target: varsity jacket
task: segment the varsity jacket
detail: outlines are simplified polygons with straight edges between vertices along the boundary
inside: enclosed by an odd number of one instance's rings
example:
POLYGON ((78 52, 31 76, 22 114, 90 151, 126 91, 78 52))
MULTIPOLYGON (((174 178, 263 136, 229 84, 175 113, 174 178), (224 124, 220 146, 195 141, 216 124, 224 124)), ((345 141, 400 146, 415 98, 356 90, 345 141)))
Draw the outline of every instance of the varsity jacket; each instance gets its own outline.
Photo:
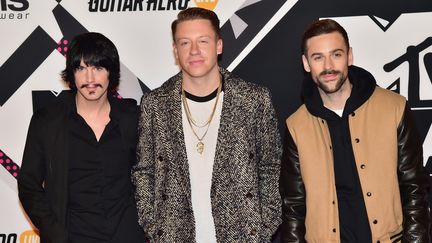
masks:
MULTIPOLYGON (((389 243, 394 242, 416 242, 429 243, 428 230, 429 224, 427 195, 428 179, 422 164, 422 147, 415 130, 415 125, 409 114, 406 101, 402 96, 376 86, 373 76, 365 70, 351 65, 348 74, 353 87, 350 100, 366 96, 355 92, 367 92, 366 98, 352 111, 344 110, 344 116, 348 116, 348 120, 351 142, 365 205, 373 242, 389 243)), ((287 136, 284 145, 280 183, 280 187, 283 203, 282 242, 302 242, 317 243, 340 242, 338 215, 338 203, 335 185, 333 153, 327 120, 317 115, 316 108, 310 104, 322 104, 317 87, 309 76, 304 82, 303 91, 304 104, 286 120, 287 136), (320 102, 309 102, 314 99, 320 102)))

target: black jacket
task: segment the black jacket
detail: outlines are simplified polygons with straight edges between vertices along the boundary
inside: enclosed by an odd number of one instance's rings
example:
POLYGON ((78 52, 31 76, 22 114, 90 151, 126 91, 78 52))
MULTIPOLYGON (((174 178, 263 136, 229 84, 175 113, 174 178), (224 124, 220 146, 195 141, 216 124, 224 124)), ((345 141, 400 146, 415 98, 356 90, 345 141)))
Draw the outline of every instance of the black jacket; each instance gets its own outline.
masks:
MULTIPOLYGON (((68 161, 69 157, 68 150, 68 129, 66 125, 75 94, 69 93, 58 102, 48 107, 36 111, 32 117, 28 131, 20 173, 18 179, 18 185, 19 197, 24 209, 35 226, 39 229, 41 240, 44 243, 63 243, 67 242, 67 234, 65 225, 67 221, 66 217, 68 192, 68 161)), ((110 101, 111 109, 118 109, 120 116, 119 125, 121 130, 122 138, 124 145, 129 149, 130 153, 134 155, 136 151, 138 110, 135 101, 130 99, 125 99, 121 100, 109 97, 110 101)), ((135 161, 131 161, 132 165, 135 161)))

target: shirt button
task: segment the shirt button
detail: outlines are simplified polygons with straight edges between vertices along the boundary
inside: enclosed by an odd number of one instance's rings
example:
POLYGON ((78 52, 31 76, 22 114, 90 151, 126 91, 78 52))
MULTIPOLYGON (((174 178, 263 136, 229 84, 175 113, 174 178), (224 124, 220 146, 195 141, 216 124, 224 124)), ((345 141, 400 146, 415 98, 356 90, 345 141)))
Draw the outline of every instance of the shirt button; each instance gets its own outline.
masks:
POLYGON ((351 115, 353 117, 356 115, 355 112, 352 112, 351 115))
POLYGON ((377 224, 379 222, 375 219, 373 222, 373 224, 377 224))
POLYGON ((248 199, 252 199, 253 198, 253 194, 250 192, 249 191, 246 195, 246 196, 248 199))
POLYGON ((256 235, 257 233, 256 229, 252 229, 250 232, 250 235, 256 235))
POLYGON ((158 156, 158 159, 161 163, 163 161, 163 157, 162 156, 158 156))
POLYGON ((360 139, 356 138, 355 141, 357 143, 361 142, 360 141, 360 139))
POLYGON ((372 193, 371 192, 367 192, 366 196, 367 195, 369 197, 373 196, 372 195, 372 193))
POLYGON ((336 229, 334 227, 332 231, 335 233, 336 231, 336 229))
POLYGON ((365 169, 366 165, 364 164, 363 163, 360 167, 361 169, 365 169))

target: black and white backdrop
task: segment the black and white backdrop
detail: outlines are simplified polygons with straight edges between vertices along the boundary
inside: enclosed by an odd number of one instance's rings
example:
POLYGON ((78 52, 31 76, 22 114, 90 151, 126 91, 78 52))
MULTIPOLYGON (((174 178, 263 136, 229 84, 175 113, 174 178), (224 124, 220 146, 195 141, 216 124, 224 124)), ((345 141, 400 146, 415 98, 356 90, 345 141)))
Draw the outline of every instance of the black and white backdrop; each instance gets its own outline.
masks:
POLYGON ((172 52, 170 30, 170 24, 180 9, 196 6, 200 6, 214 10, 221 19, 224 51, 219 64, 246 80, 264 85, 271 89, 282 132, 284 120, 301 104, 300 89, 304 73, 301 61, 300 44, 302 32, 312 21, 322 18, 333 18, 347 29, 354 55, 354 64, 365 68, 373 74, 380 86, 401 94, 409 100, 423 144, 425 168, 432 174, 432 27, 432 1, 418 0, 407 1, 401 0, 388 1, 298 0, 43 0, 0 0, 0 216, 0 242, 35 242, 39 241, 21 208, 17 197, 16 178, 19 172, 27 129, 33 111, 56 99, 66 88, 60 79, 59 73, 64 68, 66 47, 74 35, 89 31, 102 32, 118 46, 122 64, 121 68, 122 80, 119 92, 120 96, 133 98, 139 101, 142 93, 160 86, 166 79, 178 72, 172 52))

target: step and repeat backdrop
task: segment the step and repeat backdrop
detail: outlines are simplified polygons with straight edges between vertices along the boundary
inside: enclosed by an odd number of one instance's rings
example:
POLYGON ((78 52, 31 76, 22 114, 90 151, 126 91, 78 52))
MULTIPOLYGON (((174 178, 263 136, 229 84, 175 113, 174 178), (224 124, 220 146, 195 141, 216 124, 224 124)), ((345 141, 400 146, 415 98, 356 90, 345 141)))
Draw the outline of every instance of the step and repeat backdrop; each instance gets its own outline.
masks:
POLYGON ((59 75, 65 64, 65 53, 72 37, 83 32, 101 32, 115 43, 120 53, 122 79, 119 92, 121 96, 139 100, 143 93, 158 87, 166 80, 179 71, 173 56, 170 25, 181 9, 198 6, 214 10, 221 20, 224 50, 219 63, 244 79, 267 86, 271 89, 282 132, 284 119, 292 113, 301 104, 300 89, 304 73, 301 61, 300 44, 302 32, 312 21, 322 18, 333 18, 345 27, 349 35, 354 55, 354 64, 365 68, 373 74, 380 86, 401 94, 407 98, 414 114, 423 145, 425 167, 432 173, 432 27, 432 1, 411 0, 377 1, 307 0, 43 0, 0 0, 0 243, 39 242, 38 237, 23 211, 18 199, 16 178, 19 172, 28 125, 33 111, 55 100, 66 87, 62 82, 59 75))

